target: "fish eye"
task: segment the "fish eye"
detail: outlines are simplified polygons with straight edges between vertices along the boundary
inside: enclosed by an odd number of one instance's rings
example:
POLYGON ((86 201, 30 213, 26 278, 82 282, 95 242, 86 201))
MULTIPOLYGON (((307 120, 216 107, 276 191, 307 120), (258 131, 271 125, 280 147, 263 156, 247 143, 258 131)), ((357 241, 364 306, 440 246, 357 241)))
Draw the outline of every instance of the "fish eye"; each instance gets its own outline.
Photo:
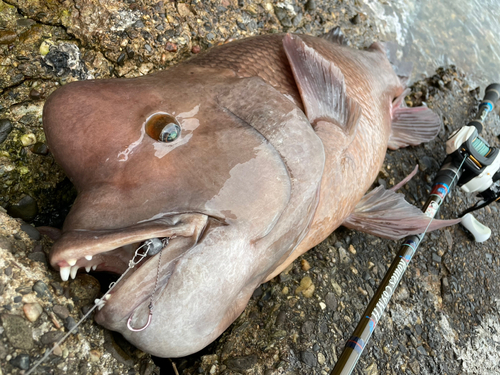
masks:
POLYGON ((178 138, 181 132, 181 128, 176 119, 172 116, 168 114, 164 113, 160 113, 152 115, 146 122, 145 127, 146 133, 154 140, 167 143, 172 142, 178 138))

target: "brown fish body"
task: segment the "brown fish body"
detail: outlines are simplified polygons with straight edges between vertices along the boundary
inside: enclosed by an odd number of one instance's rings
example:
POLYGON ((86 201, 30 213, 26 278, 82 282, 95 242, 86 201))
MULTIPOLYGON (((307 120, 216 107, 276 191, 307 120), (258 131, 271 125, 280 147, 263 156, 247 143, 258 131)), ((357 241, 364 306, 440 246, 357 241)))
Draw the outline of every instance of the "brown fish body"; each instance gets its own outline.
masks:
POLYGON ((324 39, 305 36, 272 35, 246 39, 215 48, 207 53, 171 69, 135 79, 91 81, 70 84, 56 91, 48 100, 44 112, 44 124, 50 148, 77 188, 79 195, 65 223, 62 235, 51 250, 51 264, 66 275, 75 273, 79 266, 123 273, 140 242, 152 238, 171 238, 159 263, 157 255, 147 260, 118 286, 96 318, 99 323, 122 334, 140 348, 158 356, 171 357, 186 355, 201 349, 221 334, 243 310, 254 289, 261 283, 277 274, 297 257, 324 239, 347 218, 375 178, 382 164, 391 133, 392 102, 404 89, 378 44, 367 51, 358 51, 324 39), (173 121, 181 127, 181 135, 169 144, 153 138, 149 130, 161 122, 173 121), (126 328, 128 318, 136 328, 146 324, 151 295, 155 305, 150 326, 139 333, 126 328))

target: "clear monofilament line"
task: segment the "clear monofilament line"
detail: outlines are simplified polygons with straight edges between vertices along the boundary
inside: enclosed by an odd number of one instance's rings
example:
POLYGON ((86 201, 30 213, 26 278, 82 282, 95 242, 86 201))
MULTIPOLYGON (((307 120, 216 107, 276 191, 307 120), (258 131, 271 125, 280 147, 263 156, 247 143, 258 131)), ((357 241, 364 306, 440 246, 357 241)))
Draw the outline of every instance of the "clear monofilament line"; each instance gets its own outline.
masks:
POLYGON ((109 288, 102 298, 96 300, 93 307, 78 321, 76 325, 69 330, 50 350, 47 350, 43 357, 35 363, 33 367, 26 372, 25 375, 31 374, 41 363, 47 359, 50 354, 54 351, 56 347, 63 343, 69 336, 73 332, 78 328, 96 308, 103 305, 106 301, 105 296, 109 294, 128 272, 144 259, 147 254, 148 250, 143 254, 139 254, 138 251, 149 244, 146 242, 142 245, 136 249, 134 256, 129 262, 129 266, 127 270, 120 276, 116 282, 111 283, 109 288), (140 257, 136 263, 134 260, 137 256, 140 257))

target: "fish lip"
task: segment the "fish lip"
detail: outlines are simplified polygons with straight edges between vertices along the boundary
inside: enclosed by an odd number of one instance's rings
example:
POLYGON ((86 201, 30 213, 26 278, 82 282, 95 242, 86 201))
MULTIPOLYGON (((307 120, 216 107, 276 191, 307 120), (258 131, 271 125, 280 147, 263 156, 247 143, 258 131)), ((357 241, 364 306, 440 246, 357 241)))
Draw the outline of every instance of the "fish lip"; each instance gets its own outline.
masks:
MULTIPOLYGON (((119 228, 105 229, 85 229, 77 228, 64 231, 62 235, 54 244, 49 254, 51 266, 57 269, 68 265, 67 260, 77 260, 80 267, 85 266, 80 261, 86 256, 111 256, 113 252, 128 247, 129 256, 125 263, 132 258, 133 254, 141 242, 154 238, 190 237, 194 235, 200 236, 203 232, 208 220, 213 218, 205 213, 187 213, 165 214, 161 217, 153 220, 143 221, 133 225, 119 228), (136 245, 131 249, 129 245, 136 245)), ((105 268, 99 267, 99 270, 123 273, 127 267, 121 269, 105 268)))

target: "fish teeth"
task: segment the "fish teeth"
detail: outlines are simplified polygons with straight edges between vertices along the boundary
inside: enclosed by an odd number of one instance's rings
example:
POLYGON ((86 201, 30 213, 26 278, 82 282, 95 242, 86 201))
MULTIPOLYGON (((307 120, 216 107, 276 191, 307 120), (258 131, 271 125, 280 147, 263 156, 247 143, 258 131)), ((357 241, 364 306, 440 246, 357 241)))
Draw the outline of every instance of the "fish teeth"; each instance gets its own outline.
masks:
POLYGON ((100 310, 104 307, 105 303, 105 299, 104 301, 101 297, 101 299, 95 299, 94 304, 95 302, 95 304, 98 308, 98 310, 100 310))
POLYGON ((70 266, 75 266, 77 261, 76 259, 71 259, 67 260, 67 262, 69 265, 70 266))
POLYGON ((92 260, 93 256, 91 255, 87 255, 86 254, 85 259, 89 261, 92 260))
POLYGON ((70 275, 72 279, 75 279, 77 272, 79 268, 78 266, 72 266, 70 271, 70 275))
POLYGON ((87 273, 90 272, 90 271, 92 267, 90 264, 89 266, 85 266, 85 269, 87 273))
POLYGON ((99 264, 96 264, 92 266, 92 270, 94 270, 95 271, 98 265, 99 264))
POLYGON ((71 267, 69 266, 65 266, 67 267, 60 267, 60 276, 63 281, 67 281, 70 275, 71 267))

